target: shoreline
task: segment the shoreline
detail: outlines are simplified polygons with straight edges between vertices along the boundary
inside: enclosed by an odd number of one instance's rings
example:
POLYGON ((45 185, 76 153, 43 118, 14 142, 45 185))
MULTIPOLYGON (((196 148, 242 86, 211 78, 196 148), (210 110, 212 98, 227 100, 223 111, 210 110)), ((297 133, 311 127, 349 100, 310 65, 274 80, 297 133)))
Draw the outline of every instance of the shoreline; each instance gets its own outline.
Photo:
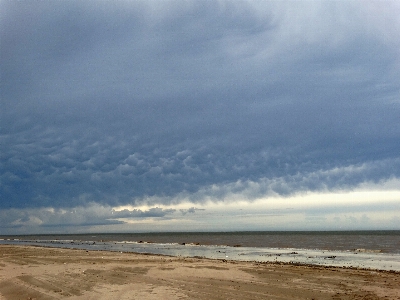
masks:
POLYGON ((32 246, 0 245, 0 299, 72 299, 229 299, 359 299, 400 299, 400 281, 399 272, 391 271, 342 267, 322 266, 275 262, 241 261, 195 257, 186 257, 99 250, 89 250, 32 246))
POLYGON ((356 249, 352 251, 342 251, 313 249, 281 248, 245 247, 222 245, 210 245, 186 243, 167 243, 124 241, 106 241, 100 240, 96 241, 68 240, 17 240, 6 240, 0 241, 0 245, 26 245, 72 249, 91 250, 100 250, 120 252, 159 254, 163 255, 189 257, 199 257, 213 259, 223 259, 236 261, 265 262, 275 262, 299 265, 331 266, 356 269, 377 270, 400 272, 400 254, 396 253, 384 253, 380 251, 373 251, 366 249, 356 249))
MULTIPOLYGON (((3 245, 5 246, 28 247, 46 248, 53 249, 59 249, 79 251, 86 251, 95 252, 104 251, 112 253, 122 253, 140 255, 161 257, 170 258, 174 257, 176 258, 191 259, 189 258, 197 259, 201 259, 213 261, 228 262, 239 262, 259 264, 272 265, 280 265, 295 266, 312 268, 341 269, 347 269, 357 271, 369 271, 396 274, 400 275, 400 271, 394 270, 377 269, 371 268, 366 268, 354 266, 346 266, 326 265, 322 265, 309 263, 277 261, 238 260, 232 259, 214 258, 210 258, 203 256, 185 256, 165 254, 151 253, 141 252, 127 251, 123 252, 116 250, 87 250, 79 248, 59 247, 36 245, 3 245)), ((232 247, 225 245, 219 245, 226 247, 232 247)))

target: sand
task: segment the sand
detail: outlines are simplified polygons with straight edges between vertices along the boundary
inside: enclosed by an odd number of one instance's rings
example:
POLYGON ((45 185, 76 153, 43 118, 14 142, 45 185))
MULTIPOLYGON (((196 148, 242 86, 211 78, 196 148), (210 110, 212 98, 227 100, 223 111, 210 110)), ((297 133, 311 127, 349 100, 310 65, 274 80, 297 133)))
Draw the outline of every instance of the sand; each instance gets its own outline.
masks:
POLYGON ((69 250, 65 249, 24 246, 10 246, 0 245, 0 299, 38 299, 91 299, 95 300, 104 299, 231 299, 400 299, 400 273, 349 269, 329 267, 303 266, 249 262, 244 262, 163 256, 101 251, 69 250))

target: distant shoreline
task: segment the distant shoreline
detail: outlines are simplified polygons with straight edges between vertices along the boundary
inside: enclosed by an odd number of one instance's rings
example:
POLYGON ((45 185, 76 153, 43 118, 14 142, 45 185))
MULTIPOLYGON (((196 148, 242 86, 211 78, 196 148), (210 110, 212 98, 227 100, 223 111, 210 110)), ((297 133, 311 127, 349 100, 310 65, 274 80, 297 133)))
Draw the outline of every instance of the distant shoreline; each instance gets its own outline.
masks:
MULTIPOLYGON (((341 267, 355 269, 382 270, 400 272, 400 253, 385 252, 378 248, 370 248, 365 245, 349 245, 360 247, 349 250, 335 250, 304 248, 248 247, 235 243, 245 241, 242 235, 230 237, 222 234, 218 239, 205 235, 201 241, 198 236, 194 239, 201 242, 195 243, 177 242, 176 236, 157 236, 161 241, 137 240, 138 235, 122 235, 118 237, 114 235, 83 235, 79 236, 62 235, 42 236, 14 238, 0 240, 0 245, 32 245, 67 249, 96 250, 161 255, 181 257, 200 257, 232 261, 250 261, 262 263, 269 263, 274 262, 295 265, 341 267), (223 243, 231 240, 230 247, 227 243, 218 245, 212 242, 219 242, 223 243)), ((328 246, 335 242, 343 244, 344 237, 340 236, 335 239, 324 235, 316 239, 321 243, 320 239, 325 239, 322 245, 328 246)), ((379 240, 368 246, 381 247, 380 243, 389 240, 385 237, 383 241, 379 240)), ((278 236, 278 243, 282 239, 284 244, 289 239, 285 236, 278 236)), ((183 235, 183 241, 194 236, 183 235)), ((354 239, 352 235, 349 243, 353 243, 354 239)), ((251 235, 252 239, 260 237, 251 235)), ((297 238, 303 239, 303 235, 297 238)), ((310 236, 314 240, 315 236, 310 236)))
MULTIPOLYGON (((151 253, 134 252, 132 251, 123 252, 116 250, 85 250, 83 251, 89 252, 100 252, 121 253, 137 255, 152 256, 170 258, 195 259, 215 261, 219 261, 227 263, 240 263, 238 262, 269 265, 296 266, 303 267, 321 269, 319 268, 328 269, 347 269, 357 271, 367 271, 387 273, 400 275, 400 271, 392 270, 375 269, 350 266, 317 265, 317 264, 302 263, 294 262, 270 261, 244 261, 230 260, 219 258, 210 258, 202 256, 193 256, 185 257, 174 255, 151 253)), ((19 247, 47 248, 50 249, 59 249, 77 251, 81 251, 84 249, 76 248, 58 247, 52 246, 30 245, 29 246, 23 245, 0 245, 0 247, 4 246, 19 247)))

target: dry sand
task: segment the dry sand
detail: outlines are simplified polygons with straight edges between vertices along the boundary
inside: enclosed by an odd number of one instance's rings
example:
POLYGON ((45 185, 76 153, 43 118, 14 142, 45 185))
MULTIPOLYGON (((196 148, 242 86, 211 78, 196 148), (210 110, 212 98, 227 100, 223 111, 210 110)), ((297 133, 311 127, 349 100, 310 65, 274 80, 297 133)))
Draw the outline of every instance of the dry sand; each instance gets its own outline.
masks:
POLYGON ((47 299, 122 299, 286 299, 400 299, 400 277, 399 273, 349 269, 257 263, 161 256, 114 252, 75 250, 21 246, 2 246, 0 248, 0 299, 47 299))

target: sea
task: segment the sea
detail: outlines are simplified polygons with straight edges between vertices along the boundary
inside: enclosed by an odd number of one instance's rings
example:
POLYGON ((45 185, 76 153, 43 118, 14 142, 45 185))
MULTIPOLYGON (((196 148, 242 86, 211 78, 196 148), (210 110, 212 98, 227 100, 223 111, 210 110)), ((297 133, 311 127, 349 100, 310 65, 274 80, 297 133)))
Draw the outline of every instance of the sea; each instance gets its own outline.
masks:
POLYGON ((121 252, 143 253, 185 257, 198 257, 223 260, 284 263, 300 265, 310 265, 392 271, 400 272, 400 230, 386 230, 384 231, 283 231, 233 232, 172 232, 150 233, 135 233, 61 234, 0 236, 0 244, 17 245, 30 245, 76 249, 93 250, 103 250, 121 252))

